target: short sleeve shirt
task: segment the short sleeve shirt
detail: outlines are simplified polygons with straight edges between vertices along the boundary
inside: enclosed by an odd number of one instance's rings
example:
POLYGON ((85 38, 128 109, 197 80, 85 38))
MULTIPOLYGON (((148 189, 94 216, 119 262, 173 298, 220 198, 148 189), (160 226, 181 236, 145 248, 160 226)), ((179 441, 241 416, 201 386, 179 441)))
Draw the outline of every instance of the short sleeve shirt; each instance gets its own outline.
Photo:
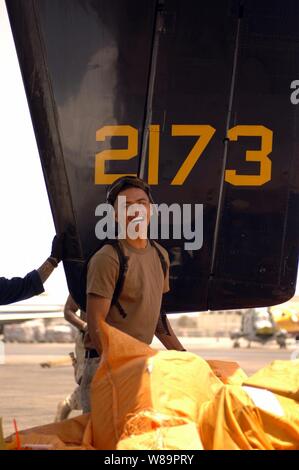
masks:
MULTIPOLYGON (((147 247, 142 249, 133 248, 126 240, 120 240, 124 253, 128 258, 128 269, 126 273, 123 287, 118 300, 127 317, 121 315, 117 306, 112 305, 106 318, 107 323, 132 336, 148 344, 151 343, 155 332, 160 313, 163 292, 169 292, 169 257, 167 252, 158 242, 157 245, 167 264, 167 272, 165 278, 157 250, 148 242, 147 247)), ((95 294, 112 300, 119 273, 119 262, 116 250, 110 245, 104 245, 91 259, 88 266, 87 281, 87 294, 95 294)), ((94 348, 87 333, 85 340, 85 348, 94 348)))

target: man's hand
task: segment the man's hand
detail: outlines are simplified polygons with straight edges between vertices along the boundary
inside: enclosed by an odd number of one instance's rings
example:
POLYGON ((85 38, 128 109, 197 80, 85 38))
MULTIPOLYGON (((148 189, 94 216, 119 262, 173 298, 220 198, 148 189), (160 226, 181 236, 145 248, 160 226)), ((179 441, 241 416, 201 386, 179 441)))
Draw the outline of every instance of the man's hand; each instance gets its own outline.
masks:
POLYGON ((52 242, 52 246, 50 258, 54 258, 57 262, 58 263, 62 260, 64 259, 64 247, 65 233, 63 233, 59 235, 55 235, 52 242))

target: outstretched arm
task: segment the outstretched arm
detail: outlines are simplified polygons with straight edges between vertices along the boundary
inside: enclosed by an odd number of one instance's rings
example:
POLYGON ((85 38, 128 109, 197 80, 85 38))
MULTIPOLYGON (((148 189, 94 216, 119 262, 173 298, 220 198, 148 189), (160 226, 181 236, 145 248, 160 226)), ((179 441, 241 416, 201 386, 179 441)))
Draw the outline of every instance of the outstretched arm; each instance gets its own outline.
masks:
POLYGON ((165 316, 165 326, 163 323, 161 315, 160 317, 157 326, 156 330, 155 335, 165 347, 165 348, 170 350, 185 351, 184 347, 183 346, 180 342, 172 329, 169 321, 166 315, 165 316))
POLYGON ((16 277, 9 279, 3 278, 5 277, 0 278, 0 304, 5 305, 27 299, 34 296, 44 292, 43 284, 40 277, 39 273, 35 270, 27 274, 24 278, 16 277))
POLYGON ((63 244, 64 234, 54 237, 52 244, 51 256, 37 269, 27 274, 24 278, 17 277, 11 278, 13 279, 0 278, 0 304, 5 305, 27 299, 40 294, 44 291, 43 283, 47 280, 50 275, 61 260, 63 256, 63 244))

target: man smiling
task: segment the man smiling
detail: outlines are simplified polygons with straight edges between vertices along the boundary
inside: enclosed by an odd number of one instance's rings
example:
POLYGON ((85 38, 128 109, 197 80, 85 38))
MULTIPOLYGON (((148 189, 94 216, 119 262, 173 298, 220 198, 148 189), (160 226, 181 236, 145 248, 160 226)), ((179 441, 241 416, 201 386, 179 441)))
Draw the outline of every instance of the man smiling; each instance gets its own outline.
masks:
POLYGON ((110 244, 104 245, 91 259, 88 266, 87 279, 87 310, 88 332, 85 338, 86 357, 81 386, 83 412, 90 412, 90 385, 99 362, 102 350, 99 332, 101 319, 105 319, 109 324, 143 342, 150 344, 155 334, 167 349, 185 350, 172 330, 167 318, 160 315, 162 294, 169 291, 169 259, 167 251, 159 244, 147 238, 147 228, 150 221, 152 206, 153 202, 149 186, 142 180, 136 177, 122 177, 109 188, 106 201, 114 207, 116 220, 120 225, 122 237, 116 241, 118 248, 110 244), (117 250, 121 252, 126 264, 121 287, 115 300, 115 292, 118 282, 120 270, 120 256, 117 250))

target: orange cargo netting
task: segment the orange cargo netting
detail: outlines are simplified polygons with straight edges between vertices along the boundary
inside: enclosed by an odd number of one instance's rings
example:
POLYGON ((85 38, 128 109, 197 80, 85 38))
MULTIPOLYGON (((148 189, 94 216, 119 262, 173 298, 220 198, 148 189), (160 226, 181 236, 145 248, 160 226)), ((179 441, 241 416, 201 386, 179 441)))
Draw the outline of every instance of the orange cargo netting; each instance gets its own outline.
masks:
MULTIPOLYGON (((92 413, 87 415, 21 432, 20 437, 22 446, 33 444, 49 444, 56 449, 156 449, 163 450, 240 449, 299 449, 299 361, 277 361, 248 378, 236 363, 220 361, 205 361, 193 353, 170 351, 157 351, 103 322, 101 336, 103 347, 103 356, 91 388, 92 413)), ((13 440, 8 447, 17 448, 13 440)))

